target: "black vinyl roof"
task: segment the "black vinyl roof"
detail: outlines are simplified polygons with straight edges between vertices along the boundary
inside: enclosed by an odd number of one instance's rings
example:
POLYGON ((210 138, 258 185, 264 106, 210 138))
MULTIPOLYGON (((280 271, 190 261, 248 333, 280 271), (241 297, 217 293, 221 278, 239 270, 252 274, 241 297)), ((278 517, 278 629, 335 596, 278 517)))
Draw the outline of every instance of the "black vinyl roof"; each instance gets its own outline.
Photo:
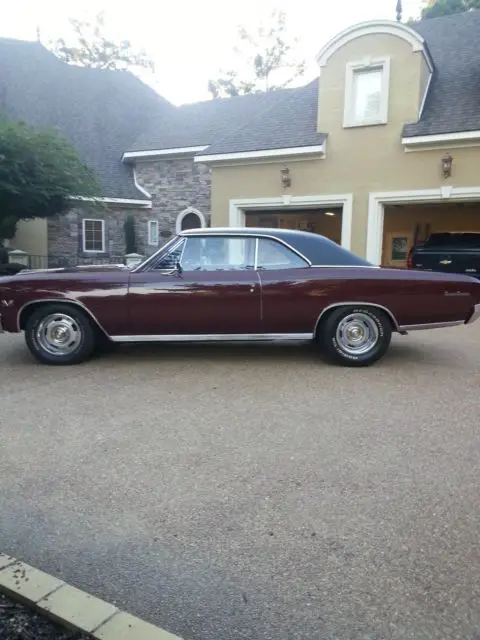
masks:
POLYGON ((370 262, 357 256, 326 237, 315 233, 294 230, 257 227, 231 228, 212 228, 194 229, 180 232, 179 236, 221 236, 234 237, 243 236, 264 237, 276 239, 291 247, 305 257, 312 265, 327 266, 373 266, 370 262))

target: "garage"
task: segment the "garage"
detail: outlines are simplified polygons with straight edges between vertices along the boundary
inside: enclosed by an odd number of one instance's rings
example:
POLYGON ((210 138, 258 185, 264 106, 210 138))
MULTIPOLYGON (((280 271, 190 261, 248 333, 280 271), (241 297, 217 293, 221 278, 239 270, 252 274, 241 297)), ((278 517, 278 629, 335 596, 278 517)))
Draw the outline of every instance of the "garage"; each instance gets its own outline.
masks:
POLYGON ((342 207, 328 207, 330 208, 300 209, 294 209, 256 210, 246 212, 245 217, 245 222, 247 227, 281 228, 297 230, 302 230, 323 235, 341 245, 342 227, 342 207))
POLYGON ((480 202, 466 202, 446 204, 429 203, 415 205, 401 204, 385 206, 382 257, 382 266, 406 267, 409 249, 417 242, 425 240, 431 233, 450 232, 480 232, 480 202))

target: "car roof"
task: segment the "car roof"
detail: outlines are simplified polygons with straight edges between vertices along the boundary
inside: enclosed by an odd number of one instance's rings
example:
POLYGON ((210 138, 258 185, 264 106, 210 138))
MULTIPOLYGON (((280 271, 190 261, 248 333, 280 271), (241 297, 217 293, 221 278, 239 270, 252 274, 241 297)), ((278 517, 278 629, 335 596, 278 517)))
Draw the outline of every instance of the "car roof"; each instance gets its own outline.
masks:
POLYGON ((216 236, 220 235, 233 236, 250 236, 274 238, 289 246, 306 258, 313 265, 369 266, 373 266, 369 262, 357 256, 335 242, 319 234, 305 231, 285 229, 258 227, 212 227, 210 228, 200 228, 182 231, 178 235, 187 237, 194 236, 216 236))

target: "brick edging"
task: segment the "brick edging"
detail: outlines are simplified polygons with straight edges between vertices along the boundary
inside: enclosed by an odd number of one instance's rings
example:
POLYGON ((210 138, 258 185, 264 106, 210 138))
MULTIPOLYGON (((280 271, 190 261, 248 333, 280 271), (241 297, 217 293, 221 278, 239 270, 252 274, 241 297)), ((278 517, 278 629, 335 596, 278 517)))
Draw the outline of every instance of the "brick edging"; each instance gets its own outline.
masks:
POLYGON ((117 608, 112 604, 74 587, 56 577, 39 570, 11 556, 0 552, 0 591, 38 610, 46 616, 67 626, 88 634, 99 640, 172 640, 182 639, 154 625, 117 608))

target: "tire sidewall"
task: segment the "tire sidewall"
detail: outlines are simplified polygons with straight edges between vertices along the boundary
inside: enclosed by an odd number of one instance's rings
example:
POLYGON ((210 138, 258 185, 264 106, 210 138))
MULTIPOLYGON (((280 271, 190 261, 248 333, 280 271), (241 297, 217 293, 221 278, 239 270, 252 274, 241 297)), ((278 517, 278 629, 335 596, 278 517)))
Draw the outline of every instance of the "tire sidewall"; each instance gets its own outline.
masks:
POLYGON ((90 321, 85 313, 80 309, 76 309, 74 306, 65 304, 50 304, 41 307, 34 312, 28 320, 25 329, 25 337, 27 345, 32 354, 42 363, 56 365, 66 365, 79 364, 89 357, 93 350, 95 343, 94 332, 90 321), (45 316, 50 315, 56 313, 68 313, 80 327, 81 331, 81 339, 80 343, 72 353, 62 356, 55 356, 42 349, 37 340, 36 333, 39 324, 45 316))
POLYGON ((324 329, 324 337, 323 341, 328 354, 338 362, 352 366, 366 366, 378 360, 385 354, 389 347, 392 332, 389 321, 386 315, 383 311, 372 308, 359 306, 338 309, 327 318, 324 329), (353 313, 360 313, 369 317, 376 325, 378 332, 378 340, 374 347, 366 353, 357 355, 346 353, 338 343, 336 336, 338 325, 344 317, 353 313))

